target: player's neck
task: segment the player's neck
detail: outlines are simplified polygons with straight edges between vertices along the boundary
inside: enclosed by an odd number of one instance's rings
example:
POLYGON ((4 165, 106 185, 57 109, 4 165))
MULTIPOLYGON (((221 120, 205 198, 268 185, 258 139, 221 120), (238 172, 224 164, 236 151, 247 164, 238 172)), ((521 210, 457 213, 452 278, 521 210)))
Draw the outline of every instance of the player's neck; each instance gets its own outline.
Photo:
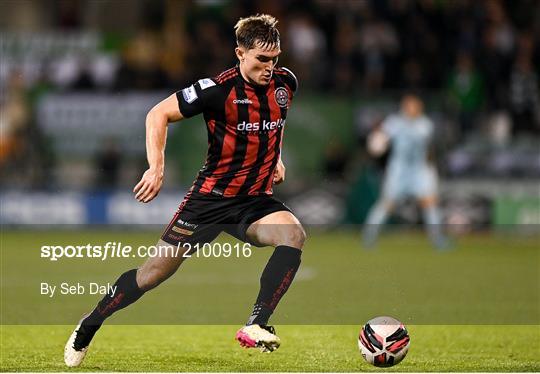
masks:
POLYGON ((240 74, 240 75, 245 82, 249 85, 256 89, 265 89, 270 85, 262 85, 258 84, 254 81, 249 78, 247 74, 243 71, 242 66, 240 63, 238 66, 237 64, 240 74))

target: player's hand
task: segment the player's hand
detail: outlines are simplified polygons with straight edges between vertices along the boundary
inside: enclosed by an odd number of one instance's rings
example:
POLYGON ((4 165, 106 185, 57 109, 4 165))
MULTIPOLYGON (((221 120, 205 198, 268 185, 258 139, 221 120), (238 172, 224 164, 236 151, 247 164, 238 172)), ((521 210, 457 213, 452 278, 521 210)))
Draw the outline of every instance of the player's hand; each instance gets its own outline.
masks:
POLYGON ((285 180, 285 175, 286 169, 281 159, 277 163, 273 178, 273 183, 277 185, 281 183, 285 180))
POLYGON ((379 157, 383 155, 388 149, 390 140, 388 136, 385 132, 378 130, 371 132, 367 139, 367 145, 368 151, 371 155, 375 157, 379 157))
POLYGON ((146 170, 141 179, 134 188, 133 191, 135 193, 135 197, 139 202, 148 203, 157 196, 161 188, 163 180, 163 172, 157 170, 151 169, 146 170))

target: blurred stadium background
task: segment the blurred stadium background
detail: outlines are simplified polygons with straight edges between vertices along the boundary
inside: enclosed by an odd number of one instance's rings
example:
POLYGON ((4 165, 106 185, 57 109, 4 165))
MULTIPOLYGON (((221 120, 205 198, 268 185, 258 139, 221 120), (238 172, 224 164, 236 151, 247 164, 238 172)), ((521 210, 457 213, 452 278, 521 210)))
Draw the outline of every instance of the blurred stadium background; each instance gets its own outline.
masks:
MULTIPOLYGON (((333 225, 362 222, 377 196, 385 159, 376 161, 366 154, 366 133, 398 106, 398 97, 410 88, 421 94, 436 125, 435 147, 445 222, 475 229, 504 225, 540 223, 540 4, 535 0, 508 1, 488 0, 285 1, 165 0, 157 1, 0 1, 1 40, 0 96, 0 196, 2 224, 142 224, 167 222, 204 161, 207 137, 201 117, 170 126, 164 190, 151 205, 137 205, 130 192, 145 168, 144 121, 146 112, 161 99, 203 77, 213 76, 235 63, 233 26, 239 17, 263 11, 279 18, 284 52, 279 63, 292 69, 300 80, 300 90, 289 116, 284 146, 284 159, 288 168, 288 180, 275 192, 294 209, 305 223, 333 225)), ((394 222, 418 223, 421 217, 412 203, 406 201, 394 218, 394 222)))

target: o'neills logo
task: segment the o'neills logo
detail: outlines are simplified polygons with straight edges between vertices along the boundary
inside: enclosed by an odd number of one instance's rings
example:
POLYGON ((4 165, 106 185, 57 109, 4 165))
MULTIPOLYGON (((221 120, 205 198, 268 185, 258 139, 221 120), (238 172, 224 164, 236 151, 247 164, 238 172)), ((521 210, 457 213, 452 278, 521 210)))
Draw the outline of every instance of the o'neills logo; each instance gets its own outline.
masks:
POLYGON ((269 121, 263 120, 263 123, 258 122, 250 123, 245 121, 237 124, 237 131, 265 131, 279 129, 284 126, 286 121, 281 118, 276 121, 269 121))
POLYGON ((233 102, 235 104, 250 104, 254 103, 250 100, 246 98, 244 99, 234 99, 233 102))

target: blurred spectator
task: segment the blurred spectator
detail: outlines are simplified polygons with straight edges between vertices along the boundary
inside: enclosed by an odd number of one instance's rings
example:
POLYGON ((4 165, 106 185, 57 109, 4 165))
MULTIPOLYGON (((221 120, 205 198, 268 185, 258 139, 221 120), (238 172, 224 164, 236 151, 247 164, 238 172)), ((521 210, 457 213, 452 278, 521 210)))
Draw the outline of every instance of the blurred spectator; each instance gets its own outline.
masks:
POLYGON ((498 53, 504 56, 509 56, 514 51, 515 45, 515 36, 514 29, 509 20, 505 10, 500 0, 491 0, 485 2, 486 17, 490 25, 488 31, 493 39, 493 44, 498 53))
POLYGON ((319 81, 322 74, 322 67, 320 63, 325 52, 327 42, 325 36, 317 26, 312 18, 307 14, 300 13, 290 18, 287 33, 287 53, 293 62, 293 69, 299 72, 300 77, 306 86, 317 86, 313 83, 319 81))
POLYGON ((81 27, 81 22, 83 10, 82 2, 78 0, 60 0, 53 3, 53 7, 56 7, 54 14, 55 14, 56 22, 59 27, 63 29, 73 29, 81 27))
POLYGON ((180 88, 187 81, 188 67, 186 64, 186 59, 188 52, 186 49, 181 47, 189 44, 189 39, 185 31, 186 25, 185 7, 180 2, 174 1, 170 1, 166 3, 167 8, 165 14, 165 23, 163 27, 163 65, 168 77, 170 86, 180 88))
POLYGON ((515 37, 514 30, 500 1, 495 0, 485 2, 485 7, 487 22, 483 32, 483 45, 480 58, 483 63, 482 68, 485 72, 488 96, 488 102, 493 109, 499 109, 507 106, 507 95, 509 71, 512 59, 512 55, 515 50, 515 37))
POLYGON ((116 88, 120 90, 130 89, 145 90, 149 90, 162 89, 167 86, 167 77, 160 64, 161 52, 160 41, 159 37, 155 32, 148 30, 142 30, 127 45, 122 52, 122 61, 119 70, 116 84, 116 88))
POLYGON ((462 137, 473 128, 475 117, 481 107, 484 99, 483 82, 481 77, 475 66, 471 55, 465 52, 458 53, 458 55, 455 69, 450 76, 447 89, 451 104, 458 112, 460 127, 460 136, 462 137))
POLYGON ((518 56, 510 74, 509 95, 509 99, 513 123, 513 133, 534 132, 538 134, 540 131, 540 107, 539 84, 539 79, 537 74, 533 69, 531 58, 529 54, 522 52, 518 56))
POLYGON ((331 58, 332 64, 331 68, 332 74, 332 79, 330 83, 334 91, 340 93, 344 93, 353 91, 355 86, 358 82, 356 82, 355 76, 360 69, 361 62, 357 48, 355 35, 356 31, 355 25, 350 21, 346 21, 338 23, 333 42, 334 52, 331 58))
POLYGON ((21 73, 10 76, 8 83, 7 93, 0 104, 0 180, 2 186, 46 187, 52 182, 49 174, 51 170, 52 162, 51 156, 48 152, 41 131, 32 119, 32 112, 28 94, 24 86, 21 73))
POLYGON ((420 61, 416 58, 409 58, 404 64, 402 70, 402 86, 410 90, 417 91, 421 90, 425 88, 424 73, 420 61))
POLYGON ((324 172, 325 177, 329 180, 334 181, 339 181, 344 179, 345 175, 345 169, 350 158, 350 154, 344 146, 339 140, 335 140, 328 143, 325 152, 325 158, 323 162, 324 172))
POLYGON ((10 77, 8 84, 8 94, 4 99, 0 108, 0 166, 3 176, 8 169, 15 168, 24 162, 24 157, 28 150, 25 135, 28 129, 30 117, 30 109, 29 104, 26 98, 21 74, 15 74, 10 77))
POLYGON ((509 56, 504 55, 497 49, 495 31, 493 28, 489 28, 484 31, 482 49, 480 53, 480 60, 482 64, 481 68, 485 75, 487 98, 490 109, 499 109, 506 106, 506 98, 507 84, 509 65, 509 56))
MULTIPOLYGON (((102 53, 95 56, 89 63, 87 67, 87 76, 89 80, 90 78, 92 83, 96 88, 105 89, 112 88, 115 82, 117 72, 119 65, 119 60, 115 55, 111 54, 102 53)), ((81 85, 80 80, 75 84, 81 85)))
POLYGON ((188 66, 192 76, 197 77, 213 76, 222 71, 223 66, 230 66, 236 63, 234 52, 228 45, 224 37, 225 33, 222 31, 221 24, 209 19, 203 18, 194 25, 194 30, 189 50, 188 66))
POLYGON ((511 120, 509 116, 504 110, 500 112, 495 112, 489 117, 487 122, 488 128, 488 133, 487 134, 491 144, 490 144, 493 149, 502 149, 507 148, 510 142, 511 138, 511 129, 512 125, 511 120))
POLYGON ((397 53, 399 46, 395 30, 389 23, 375 17, 370 12, 366 12, 366 19, 364 25, 361 27, 359 36, 360 48, 364 58, 364 83, 365 89, 372 91, 376 91, 382 88, 386 66, 386 61, 388 57, 397 53))
MULTIPOLYGON (((344 102, 358 94, 375 113, 380 111, 374 101, 388 102, 396 92, 411 88, 426 94, 436 107, 448 102, 444 116, 458 119, 460 137, 443 138, 446 148, 456 152, 451 169, 455 175, 487 172, 482 159, 485 151, 494 148, 511 153, 529 133, 540 134, 540 38, 540 3, 534 0, 505 1, 501 0, 471 1, 398 0, 376 1, 351 0, 237 1, 135 1, 128 8, 116 2, 78 0, 68 1, 60 0, 50 5, 36 1, 0 2, 0 19, 4 29, 1 36, 0 92, 9 94, 2 98, 1 143, 0 161, 2 165, 31 165, 22 169, 35 181, 51 179, 30 171, 46 159, 46 144, 34 118, 34 101, 26 99, 24 92, 78 91, 141 90, 177 90, 190 84, 196 79, 218 73, 225 66, 237 63, 229 44, 234 35, 229 31, 238 18, 255 12, 268 12, 278 17, 284 51, 279 63, 292 69, 300 79, 300 92, 318 95, 336 94, 344 102), (17 76, 21 82, 14 84, 12 76, 17 76), (473 134, 480 127, 488 131, 473 134)), ((325 169, 339 168, 339 152, 330 149, 325 169)), ((514 170, 503 156, 497 163, 497 174, 514 170)), ((527 149, 534 150, 534 137, 527 149)))
POLYGON ((117 142, 113 139, 109 138, 104 140, 102 147, 98 152, 95 163, 96 165, 96 188, 115 188, 118 184, 118 180, 122 162, 122 156, 117 142))
MULTIPOLYGON (((328 90, 344 94, 383 92, 387 89, 417 88, 439 90, 446 87, 445 77, 456 73, 452 58, 458 50, 468 54, 476 64, 473 75, 485 76, 488 110, 508 107, 508 83, 517 48, 517 30, 538 28, 540 9, 537 2, 524 0, 511 4, 498 0, 480 2, 464 1, 416 1, 390 0, 386 2, 345 0, 337 2, 310 0, 283 3, 267 0, 254 3, 247 1, 236 3, 217 1, 202 2, 148 1, 136 2, 121 18, 125 24, 123 36, 119 36, 117 23, 109 21, 108 10, 118 8, 109 3, 78 1, 60 1, 52 7, 44 8, 36 2, 17 6, 15 12, 26 10, 25 14, 48 13, 39 20, 41 29, 69 29, 69 33, 50 35, 54 39, 29 44, 27 55, 32 55, 23 66, 35 76, 44 65, 57 87, 70 89, 109 88, 113 79, 119 89, 149 90, 182 86, 201 76, 219 72, 222 66, 236 63, 234 56, 226 42, 233 37, 228 31, 238 17, 250 12, 275 12, 285 37, 282 62, 297 72, 303 87, 328 90), (117 40, 114 50, 97 51, 106 40, 117 40), (44 52, 50 44, 65 53, 44 52), (73 36, 73 47, 68 47, 73 36), (28 60, 34 67, 29 70, 28 60)), ((8 36, 7 51, 2 77, 21 62, 21 56, 14 56, 12 52, 22 50, 11 43, 12 36, 8 36)), ((20 27, 17 17, 4 17, 9 29, 20 27)), ((532 37, 533 65, 539 61, 540 53, 532 37)))

